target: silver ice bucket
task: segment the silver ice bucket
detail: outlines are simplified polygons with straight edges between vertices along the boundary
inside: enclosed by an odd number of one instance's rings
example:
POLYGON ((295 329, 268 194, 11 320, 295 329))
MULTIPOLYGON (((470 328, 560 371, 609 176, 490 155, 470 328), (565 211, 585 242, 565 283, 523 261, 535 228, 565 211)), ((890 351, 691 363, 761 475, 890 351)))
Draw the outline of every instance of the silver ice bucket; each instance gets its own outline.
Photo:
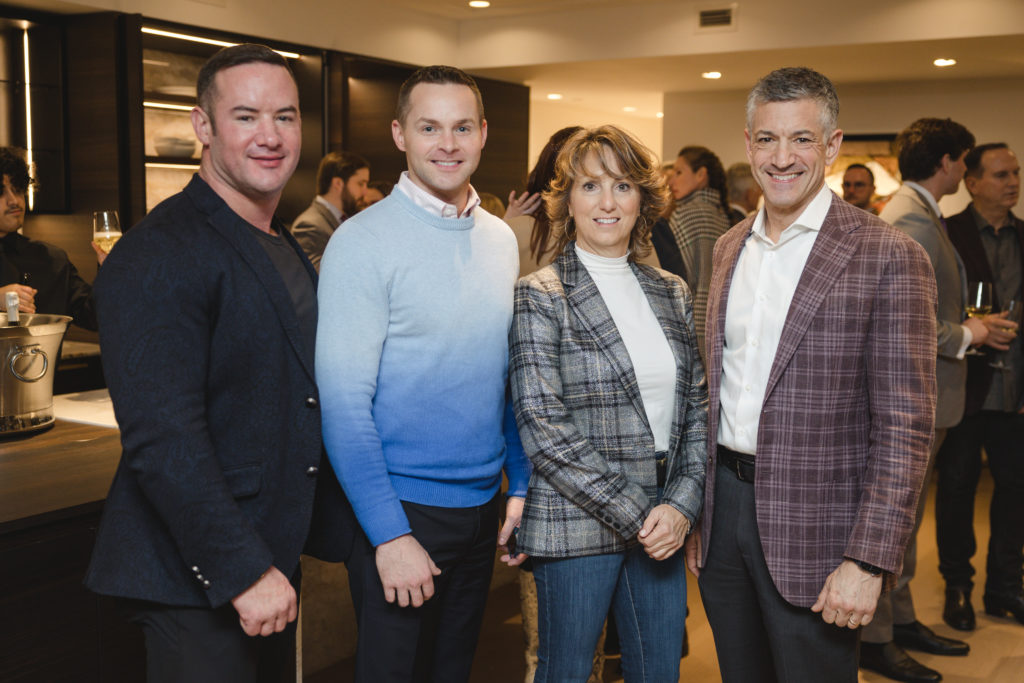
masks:
POLYGON ((0 312, 0 417, 0 435, 44 429, 53 424, 53 382, 61 341, 72 318, 68 316, 41 314, 21 314, 17 325, 9 325, 6 313, 0 312))

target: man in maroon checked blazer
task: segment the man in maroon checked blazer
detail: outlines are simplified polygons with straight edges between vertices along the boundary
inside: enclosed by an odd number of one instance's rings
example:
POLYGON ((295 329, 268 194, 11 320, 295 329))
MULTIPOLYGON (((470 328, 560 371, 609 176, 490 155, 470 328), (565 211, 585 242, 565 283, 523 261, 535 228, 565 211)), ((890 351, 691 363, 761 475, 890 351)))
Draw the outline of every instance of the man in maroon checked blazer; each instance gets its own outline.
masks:
POLYGON ((709 403, 709 460, 701 535, 688 543, 688 562, 697 574, 724 681, 857 681, 857 628, 870 621, 884 584, 899 573, 931 444, 935 406, 936 286, 928 256, 917 243, 873 216, 842 201, 824 185, 825 169, 839 153, 838 99, 830 80, 808 68, 785 68, 763 77, 748 96, 746 145, 755 177, 764 191, 765 209, 726 232, 715 247, 707 320, 709 403))

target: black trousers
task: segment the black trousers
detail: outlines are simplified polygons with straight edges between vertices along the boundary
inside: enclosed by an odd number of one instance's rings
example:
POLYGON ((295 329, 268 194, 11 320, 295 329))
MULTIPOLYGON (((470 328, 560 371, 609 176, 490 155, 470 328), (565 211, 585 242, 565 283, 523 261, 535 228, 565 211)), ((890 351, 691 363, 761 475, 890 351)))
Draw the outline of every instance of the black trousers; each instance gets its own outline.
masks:
POLYGON ((713 632, 723 683, 758 683, 824 681, 831 683, 857 683, 858 631, 826 624, 820 615, 788 603, 776 589, 766 565, 757 527, 753 484, 739 481, 732 472, 720 465, 716 474, 714 513, 708 558, 698 580, 706 613, 713 632))
POLYGON ((472 508, 443 508, 403 502, 413 535, 429 554, 442 573, 433 578, 435 594, 419 608, 386 602, 376 564, 375 551, 364 534, 360 533, 347 566, 358 628, 355 680, 361 683, 457 683, 468 680, 483 618, 495 557, 500 495, 486 504, 472 508))
POLYGON ((938 479, 935 509, 940 570, 948 586, 969 589, 973 586, 971 559, 976 551, 973 517, 976 491, 981 471, 981 449, 985 449, 994 486, 989 514, 991 531, 987 560, 986 595, 1019 596, 1022 585, 1022 549, 1024 545, 1024 416, 1009 412, 983 411, 964 418, 960 424, 950 430, 936 460, 938 479))
POLYGON ((171 607, 147 602, 121 601, 122 608, 128 618, 142 627, 147 651, 147 683, 282 683, 295 681, 295 644, 296 622, 290 623, 285 631, 267 637, 246 635, 240 626, 238 613, 231 604, 214 609, 171 607))

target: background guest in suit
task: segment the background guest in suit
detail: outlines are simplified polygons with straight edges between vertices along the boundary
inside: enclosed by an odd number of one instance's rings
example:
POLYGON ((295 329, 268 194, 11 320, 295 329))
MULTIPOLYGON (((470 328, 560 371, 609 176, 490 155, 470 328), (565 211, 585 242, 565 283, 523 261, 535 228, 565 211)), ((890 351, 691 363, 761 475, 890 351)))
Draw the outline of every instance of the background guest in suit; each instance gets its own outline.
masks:
POLYGON ((729 217, 732 225, 739 222, 756 211, 762 194, 760 186, 755 182, 750 164, 743 162, 737 162, 729 167, 726 171, 726 182, 729 204, 729 217))
POLYGON ((317 195, 311 204, 292 224, 292 233, 314 266, 319 272, 320 261, 329 238, 340 224, 360 210, 358 204, 364 196, 369 180, 369 163, 360 156, 351 152, 331 152, 321 160, 317 173, 317 195))
POLYGON ((730 224, 725 172, 720 160, 710 149, 698 146, 689 146, 682 148, 674 166, 675 172, 669 183, 676 206, 668 221, 683 261, 689 287, 693 294, 695 327, 701 355, 705 358, 704 337, 708 286, 710 282, 712 250, 717 239, 729 229, 730 224))
MULTIPOLYGON (((0 151, 0 174, 3 184, 0 188, 0 301, 6 292, 16 292, 19 297, 19 309, 21 313, 46 313, 72 316, 75 324, 89 330, 97 330, 97 325, 91 286, 82 279, 64 251, 57 246, 29 238, 19 233, 24 224, 27 209, 26 194, 30 185, 34 183, 23 153, 15 148, 3 147, 0 151)), ((100 265, 107 255, 93 243, 100 265)))
POLYGON ((967 285, 962 263, 947 235, 938 202, 941 197, 956 192, 965 171, 964 157, 974 144, 974 137, 965 127, 949 119, 924 118, 914 122, 899 134, 894 142, 903 184, 884 208, 880 217, 921 244, 927 252, 935 273, 938 296, 937 321, 937 402, 934 434, 916 516, 914 530, 904 558, 903 571, 894 590, 881 599, 874 621, 862 633, 861 666, 896 680, 915 681, 938 681, 941 677, 938 672, 922 665, 907 654, 904 648, 944 655, 965 655, 969 651, 966 643, 941 636, 917 621, 909 585, 916 571, 916 534, 920 524, 934 457, 945 436, 946 429, 958 423, 963 415, 966 368, 964 353, 968 345, 984 343, 989 330, 979 319, 964 319, 967 285))
POLYGON ((857 627, 870 621, 885 580, 897 574, 911 529, 931 438, 935 396, 934 277, 924 251, 912 240, 837 198, 824 183, 825 169, 837 156, 843 136, 837 125, 839 101, 830 80, 806 68, 784 68, 764 76, 747 97, 747 155, 764 194, 765 209, 731 229, 716 245, 708 308, 709 466, 700 539, 688 539, 688 564, 697 574, 724 681, 857 681, 857 627))
POLYGON ((870 168, 863 164, 855 163, 848 166, 844 173, 842 182, 843 194, 843 199, 854 206, 870 213, 878 214, 871 205, 875 190, 874 175, 870 168))
POLYGON ((515 314, 510 340, 512 393, 523 445, 533 465, 519 540, 520 551, 533 557, 539 604, 540 644, 536 681, 584 681, 590 673, 592 655, 610 606, 617 619, 625 680, 664 681, 677 679, 685 616, 685 571, 680 547, 700 511, 704 471, 706 384, 694 337, 692 303, 686 285, 676 276, 634 262, 649 247, 649 228, 668 199, 652 154, 627 133, 610 125, 575 133, 558 156, 555 178, 544 199, 561 248, 555 263, 520 280, 516 287, 515 314))
POLYGON ((940 571, 947 583, 944 620, 958 630, 973 630, 976 621, 970 598, 974 571, 969 561, 977 548, 973 528, 974 499, 981 468, 981 451, 984 447, 995 486, 990 508, 990 536, 984 597, 985 611, 998 616, 1010 615, 1024 624, 1024 597, 1022 593, 1022 548, 1024 544, 1024 468, 1020 445, 1024 432, 1024 345, 1017 335, 1024 277, 1024 222, 1012 213, 1020 194, 1020 165, 1015 154, 1003 142, 976 146, 966 156, 965 184, 973 200, 966 210, 948 219, 949 236, 964 264, 968 280, 993 284, 993 310, 1004 312, 982 318, 989 328, 986 344, 994 350, 968 359, 965 417, 949 431, 936 459, 938 478, 935 509, 940 571), (1013 319, 1007 319, 1007 310, 1014 300, 1018 306, 1013 319))
POLYGON ((293 658, 300 553, 308 539, 332 544, 306 548, 324 559, 342 560, 353 533, 335 477, 322 457, 317 389, 314 382, 313 345, 317 321, 314 271, 274 213, 283 187, 295 169, 301 144, 297 86, 284 58, 264 46, 241 45, 218 51, 200 71, 192 123, 203 148, 199 172, 183 191, 160 204, 118 242, 95 281, 104 369, 121 434, 124 453, 107 499, 86 581, 93 591, 126 599, 124 605, 146 634, 148 680, 163 682, 279 681, 294 675, 293 658))

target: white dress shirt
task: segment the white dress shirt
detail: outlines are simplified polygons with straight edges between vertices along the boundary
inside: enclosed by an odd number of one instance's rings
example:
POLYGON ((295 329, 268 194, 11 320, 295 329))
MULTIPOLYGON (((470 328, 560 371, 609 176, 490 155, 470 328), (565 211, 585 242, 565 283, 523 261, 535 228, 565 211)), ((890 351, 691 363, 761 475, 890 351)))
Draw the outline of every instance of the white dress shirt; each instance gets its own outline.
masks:
POLYGON ((456 205, 448 203, 434 196, 413 182, 409 176, 408 171, 403 171, 396 186, 417 205, 433 215, 445 218, 465 218, 470 216, 475 208, 480 204, 480 199, 474 188, 470 185, 467 202, 464 209, 460 214, 456 205))
POLYGON ((628 263, 628 255, 617 258, 608 258, 593 254, 575 246, 576 254, 595 283, 614 322, 631 361, 648 422, 651 427, 657 451, 666 451, 669 446, 671 427, 675 411, 675 392, 676 370, 675 360, 663 330, 640 284, 628 263))
POLYGON ((737 452, 756 454, 757 437, 761 412, 770 373, 794 293, 833 198, 831 190, 825 184, 792 225, 783 230, 777 244, 773 243, 766 234, 764 209, 759 211, 739 257, 733 276, 727 303, 720 389, 720 417, 718 443, 737 452))

